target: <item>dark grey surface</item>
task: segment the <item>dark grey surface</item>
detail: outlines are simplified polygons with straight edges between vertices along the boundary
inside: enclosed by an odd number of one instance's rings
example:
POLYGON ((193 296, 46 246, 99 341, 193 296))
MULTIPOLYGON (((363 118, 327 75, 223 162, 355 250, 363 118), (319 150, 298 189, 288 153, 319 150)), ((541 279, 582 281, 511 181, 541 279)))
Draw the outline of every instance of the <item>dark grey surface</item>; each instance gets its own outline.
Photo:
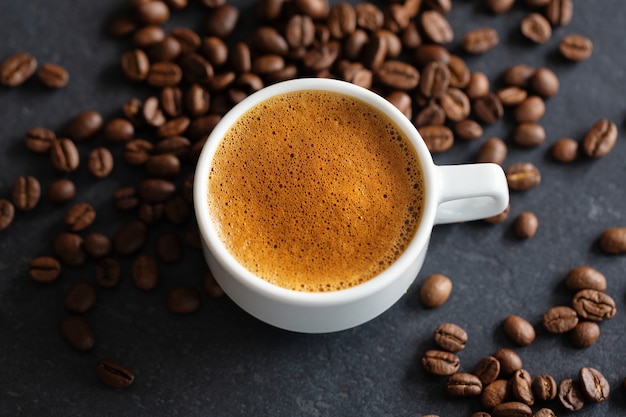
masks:
MULTIPOLYGON (((530 374, 549 373, 557 379, 575 376, 581 366, 594 366, 603 372, 614 390, 606 403, 587 406, 581 416, 625 415, 625 409, 623 346, 626 342, 624 311, 626 257, 601 254, 595 239, 608 227, 626 226, 626 144, 622 132, 612 153, 600 160, 580 160, 568 166, 552 162, 548 155, 549 145, 561 136, 579 139, 598 117, 611 118, 623 131, 626 105, 626 56, 623 45, 626 22, 626 4, 620 0, 598 2, 575 1, 574 19, 569 26, 556 29, 550 42, 538 47, 522 40, 517 25, 528 10, 520 6, 503 16, 493 17, 475 2, 457 1, 449 18, 456 32, 455 45, 466 30, 486 25, 497 27, 502 42, 493 52, 467 59, 471 69, 484 71, 494 80, 511 64, 522 63, 553 68, 560 76, 561 92, 547 102, 547 115, 542 119, 548 138, 544 146, 530 150, 511 147, 506 164, 530 160, 541 167, 543 182, 537 189, 511 195, 512 213, 504 224, 488 225, 481 222, 436 227, 425 266, 404 298, 382 316, 358 328, 334 334, 302 335, 271 328, 244 313, 228 299, 212 300, 204 296, 201 311, 186 317, 173 317, 164 308, 165 290, 182 281, 200 286, 205 267, 199 254, 189 251, 181 264, 166 266, 160 286, 150 294, 135 290, 129 280, 127 259, 123 280, 116 289, 99 291, 99 303, 88 315, 97 332, 97 345, 92 353, 76 354, 58 334, 64 293, 76 279, 91 279, 91 266, 65 270, 61 279, 50 285, 37 285, 26 276, 27 264, 33 257, 50 253, 50 239, 62 229, 63 208, 44 201, 31 213, 19 213, 10 229, 0 233, 0 416, 251 416, 416 416, 432 412, 444 416, 467 416, 481 408, 477 400, 453 400, 443 394, 443 379, 427 376, 420 366, 421 353, 434 346, 431 333, 440 322, 454 322, 467 329, 471 341, 461 354, 462 369, 470 372, 479 359, 501 347, 513 347, 500 331, 499 324, 509 314, 519 314, 537 325, 538 339, 530 347, 516 348, 530 374), (570 301, 562 280, 569 269, 584 263, 597 268, 608 277, 608 292, 617 301, 618 315, 602 325, 599 343, 585 350, 572 349, 564 336, 548 335, 539 325, 544 310, 570 301), (100 357, 113 357, 135 369, 138 378, 128 390, 114 390, 103 386, 95 377, 94 366, 100 357), (423 310, 418 300, 419 285, 431 272, 449 275, 455 284, 450 300, 438 310, 423 310), (561 36, 573 33, 588 35, 595 43, 591 60, 577 64, 562 62, 555 50, 561 36), (524 242, 515 238, 511 231, 512 219, 525 210, 536 212, 541 226, 535 238, 524 242)), ((72 76, 68 88, 48 92, 34 79, 15 89, 0 88, 0 197, 9 197, 16 176, 28 174, 40 177, 44 190, 56 175, 45 156, 29 154, 22 143, 28 127, 43 126, 57 130, 72 116, 88 108, 101 111, 107 120, 118 114, 123 101, 132 96, 146 97, 150 90, 135 87, 122 80, 117 63, 119 54, 130 45, 104 36, 105 24, 121 10, 125 1, 3 0, 0 4, 0 56, 2 60, 19 51, 29 51, 41 62, 50 61, 66 66, 72 76)), ((77 201, 89 201, 100 214, 92 229, 112 235, 123 219, 111 208, 110 195, 117 187, 136 183, 119 159, 115 176, 97 182, 89 176, 84 165, 71 176, 79 186, 77 201)), ((458 143, 450 152, 434 157, 437 163, 471 162, 480 143, 458 143)), ((173 23, 198 27, 205 12, 197 6, 174 15, 173 23)), ((505 120, 486 129, 483 139, 496 134, 508 139, 511 123, 505 120)), ((80 144, 81 156, 104 140, 80 144)), ((254 20, 254 7, 244 8, 248 21, 254 20)), ((550 403, 559 415, 569 415, 559 404, 550 403)), ((189 230, 190 223, 176 230, 189 230)))

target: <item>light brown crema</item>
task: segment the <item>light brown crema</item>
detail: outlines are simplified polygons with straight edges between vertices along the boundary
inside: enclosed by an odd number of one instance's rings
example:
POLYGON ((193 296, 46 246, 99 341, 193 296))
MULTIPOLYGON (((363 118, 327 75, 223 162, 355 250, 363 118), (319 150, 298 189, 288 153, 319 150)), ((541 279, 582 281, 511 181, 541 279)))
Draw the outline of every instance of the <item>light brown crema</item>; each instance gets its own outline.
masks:
POLYGON ((422 173, 416 152, 404 135, 386 115, 364 102, 336 93, 320 91, 299 91, 273 97, 248 110, 227 132, 214 157, 208 183, 208 200, 211 217, 221 239, 230 252, 244 267, 273 284, 298 291, 319 292, 345 289, 367 281, 384 270, 398 258, 414 235, 422 215, 423 184, 422 173))

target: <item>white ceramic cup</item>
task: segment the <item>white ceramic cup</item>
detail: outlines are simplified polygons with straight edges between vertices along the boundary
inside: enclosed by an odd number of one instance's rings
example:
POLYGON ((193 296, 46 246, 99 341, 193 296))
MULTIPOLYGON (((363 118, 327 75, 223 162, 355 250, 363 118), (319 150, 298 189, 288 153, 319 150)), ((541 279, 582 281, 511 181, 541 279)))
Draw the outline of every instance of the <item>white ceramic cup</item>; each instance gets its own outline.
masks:
POLYGON ((207 263, 216 280, 231 299, 247 312, 261 320, 277 327, 297 332, 316 333, 339 331, 359 325, 376 317, 388 309, 404 294, 415 279, 424 261, 433 225, 438 224, 469 221, 497 215, 507 207, 509 198, 507 182, 503 170, 497 164, 477 164, 438 166, 434 164, 430 153, 415 127, 399 110, 385 99, 367 89, 342 81, 327 79, 298 79, 283 82, 267 87, 251 95, 238 104, 223 117, 207 139, 196 167, 194 187, 194 205, 207 263), (423 172, 425 195, 422 219, 417 231, 406 249, 396 261, 380 274, 361 284, 347 289, 330 292, 303 292, 286 289, 270 283, 252 273, 236 261, 219 238, 212 223, 207 199, 208 177, 214 154, 224 135, 237 119, 253 106, 273 96, 300 90, 322 90, 340 93, 366 102, 382 111, 404 132, 416 150, 423 172))

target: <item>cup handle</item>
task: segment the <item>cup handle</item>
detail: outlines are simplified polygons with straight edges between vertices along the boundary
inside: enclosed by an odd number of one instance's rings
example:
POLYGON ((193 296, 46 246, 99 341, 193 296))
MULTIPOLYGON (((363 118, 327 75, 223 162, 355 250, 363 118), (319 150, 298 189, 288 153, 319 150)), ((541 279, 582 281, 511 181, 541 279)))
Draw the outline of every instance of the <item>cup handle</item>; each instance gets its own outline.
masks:
POLYGON ((505 174, 499 165, 492 163, 435 166, 440 184, 440 192, 437 211, 434 224, 441 224, 461 222, 476 220, 494 216, 503 212, 509 203, 509 192, 505 174))

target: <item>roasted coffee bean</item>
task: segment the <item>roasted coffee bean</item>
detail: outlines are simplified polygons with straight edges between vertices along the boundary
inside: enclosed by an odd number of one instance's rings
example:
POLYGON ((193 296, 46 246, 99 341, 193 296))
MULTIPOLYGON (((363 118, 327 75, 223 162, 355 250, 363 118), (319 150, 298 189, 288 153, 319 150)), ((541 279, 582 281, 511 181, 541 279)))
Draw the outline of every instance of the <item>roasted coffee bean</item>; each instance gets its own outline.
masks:
POLYGON ((132 123, 134 127, 142 126, 145 122, 143 115, 143 105, 142 101, 137 98, 129 98, 122 106, 122 111, 125 117, 132 123))
POLYGON ((178 65, 172 62, 165 61, 161 62, 156 62, 151 65, 145 80, 150 86, 157 87, 172 87, 178 85, 182 78, 182 70, 178 65))
POLYGON ((132 34, 136 30, 137 26, 135 22, 127 15, 123 15, 116 18, 109 24, 107 31, 108 34, 113 37, 120 38, 128 36, 132 34))
POLYGON ((506 85, 510 86, 514 86, 522 88, 528 87, 530 79, 535 72, 535 68, 524 64, 519 64, 510 67, 504 72, 503 76, 503 80, 506 85))
POLYGON ((171 231, 165 232, 159 235, 156 240, 156 252, 159 259, 164 262, 169 263, 178 262, 182 259, 183 253, 183 247, 181 239, 176 232, 171 231))
POLYGON ((615 302, 608 294, 592 289, 584 289, 575 294, 572 301, 572 306, 581 318, 593 321, 598 321, 611 319, 616 313, 616 306, 615 302))
POLYGON ((210 271, 207 271, 204 276, 203 285, 205 292, 209 298, 217 299, 223 297, 225 294, 223 290, 215 279, 213 275, 210 271))
POLYGON ((157 143, 154 149, 154 154, 172 154, 176 156, 181 159, 187 156, 187 155, 190 150, 191 145, 190 141, 186 138, 181 136, 172 136, 161 140, 157 143))
POLYGON ((439 97, 440 106, 444 109, 447 119, 451 121, 456 122, 466 119, 469 115, 471 109, 469 100, 465 93, 460 89, 456 88, 450 88, 439 97))
POLYGON ((412 116, 412 100, 410 95, 403 91, 395 91, 384 97, 397 108, 410 120, 412 116))
POLYGON ((121 67, 126 78, 132 81, 140 82, 145 80, 150 69, 150 62, 146 53, 140 49, 134 49, 123 54, 120 59, 121 67))
MULTIPOLYGON (((410 21, 410 17, 403 4, 395 3, 390 3, 384 10, 384 28, 394 33, 399 33, 407 27, 410 21)), ((443 36, 443 32, 438 30, 434 25, 431 25, 435 35, 443 36)))
POLYGON ((537 400, 543 401, 547 401, 551 400, 555 398, 557 394, 557 386, 556 382, 552 376, 548 375, 537 375, 533 380, 532 384, 532 388, 534 396, 537 400))
POLYGON ((424 307, 429 308, 437 308, 444 304, 450 296, 452 289, 452 281, 447 277, 441 274, 432 274, 423 283, 420 289, 420 299, 424 307))
POLYGON ((331 7, 326 20, 326 23, 332 36, 337 39, 341 39, 353 32, 355 30, 357 22, 357 16, 354 7, 348 3, 338 3, 331 7))
MULTIPOLYGON (((510 86, 499 89, 496 94, 501 101, 504 106, 516 106, 521 104, 527 99, 528 95, 526 90, 516 86, 510 86)), ((545 110, 545 103, 544 105, 544 112, 545 110)))
POLYGON ((618 132, 616 124, 608 119, 600 119, 586 132, 582 145, 583 150, 587 156, 594 158, 599 158, 608 154, 613 148, 617 140, 618 132))
MULTIPOLYGON (((302 62, 307 69, 317 72, 330 69, 329 68, 335 63, 340 51, 340 45, 337 41, 332 41, 321 45, 319 48, 309 50, 303 57, 302 62)), ((397 75, 394 74, 393 70, 398 68, 394 67, 393 63, 385 74, 384 72, 385 77, 398 82, 402 80, 405 82, 410 82, 411 73, 401 73, 397 75)), ((407 67, 402 65, 402 69, 407 67)), ((418 80, 414 80, 416 85, 418 80)), ((402 61, 400 64, 405 64, 402 61)))
POLYGON ((126 162, 132 165, 143 165, 148 159, 154 147, 152 143, 144 139, 134 139, 134 140, 127 142, 124 147, 123 155, 126 162))
POLYGON ((438 350, 429 350, 424 353, 421 360, 423 368, 430 374, 440 376, 449 376, 457 372, 460 367, 460 358, 455 354, 450 352, 438 350))
POLYGON ((126 119, 122 118, 115 118, 108 122, 105 127, 103 132, 105 139, 111 142, 127 142, 133 139, 135 131, 134 127, 130 121, 126 119))
POLYGON ((176 186, 172 182, 162 179, 144 179, 139 186, 139 194, 142 199, 150 203, 163 202, 173 195, 176 190, 176 186))
POLYGON ((584 404, 584 392, 583 392, 579 382, 569 378, 567 378, 560 381, 558 388, 558 397, 562 405, 567 409, 571 411, 578 411, 583 408, 584 404))
POLYGON ((568 24, 571 20, 573 13, 573 4, 571 0, 551 0, 547 5, 545 12, 547 18, 552 25, 557 26, 563 26, 568 24))
POLYGON ((266 54, 258 57, 253 60, 252 65, 252 71, 257 74, 263 76, 277 72, 283 69, 285 65, 285 59, 279 55, 273 54, 266 54))
POLYGON ((133 44, 138 48, 146 48, 154 44, 163 40, 166 35, 164 30, 160 26, 156 25, 148 25, 139 29, 133 33, 132 40, 133 44))
POLYGON ((211 9, 205 21, 204 26, 205 33, 210 36, 216 36, 223 39, 228 38, 234 31, 237 25, 239 18, 239 10, 234 6, 227 4, 211 9))
POLYGON ((186 91, 183 98, 183 106, 186 111, 186 114, 192 117, 196 117, 201 116, 207 113, 210 107, 210 96, 208 91, 203 87, 198 84, 192 84, 186 91))
POLYGON ((59 204, 65 203, 71 201, 75 197, 76 193, 76 189, 75 185, 71 180, 67 179, 58 179, 51 183, 47 195, 49 200, 54 203, 59 204))
POLYGON ((464 349, 468 339, 466 331, 456 324, 450 323, 442 323, 435 329, 434 336, 434 341, 442 348, 451 352, 457 352, 464 349))
POLYGON ((376 32, 384 41, 387 47, 387 58, 397 58, 402 52, 403 48, 401 40, 396 33, 386 29, 378 29, 376 32))
POLYGON ((166 306, 169 311, 174 314, 187 314, 192 313, 198 310, 200 306, 200 292, 195 288, 190 286, 182 285, 170 289, 167 294, 166 301, 166 306))
MULTIPOLYGON (((356 60, 363 57, 363 52, 366 48, 370 39, 368 34, 363 29, 356 29, 345 39, 342 51, 345 58, 352 60, 356 60)), ((378 37, 381 47, 380 53, 383 53, 387 50, 382 50, 386 47, 386 43, 382 42, 382 38, 378 37)), ((376 60, 381 59, 374 53, 379 51, 368 51, 374 54, 368 58, 376 60)), ((362 63, 367 66, 372 67, 369 60, 362 59, 362 63)), ((290 36, 288 32, 286 36, 290 36)))
POLYGON ((508 185, 511 190, 521 191, 533 188, 539 185, 541 181, 541 175, 539 169, 533 164, 529 162, 520 162, 513 164, 506 169, 506 174, 508 185))
POLYGON ((519 346, 528 346, 535 340, 536 334, 533 326, 528 321, 517 315, 510 315, 502 322, 502 328, 507 337, 513 342, 519 346))
POLYGON ((229 52, 229 56, 230 64, 234 70, 238 73, 245 73, 251 71, 251 53, 250 48, 248 44, 241 42, 237 42, 232 48, 229 52))
POLYGON ((600 329, 599 325, 595 322, 589 321, 581 321, 570 331, 568 335, 570 343, 577 348, 586 348, 592 346, 598 339, 600 335, 600 329))
POLYGON ((128 187, 123 187, 116 190, 113 195, 113 204, 116 209, 126 211, 132 210, 138 206, 140 202, 137 189, 132 186, 126 186, 128 187))
POLYGON ((521 21, 521 32, 526 38, 538 44, 542 44, 548 41, 552 35, 552 28, 549 21, 542 15, 536 12, 528 15, 521 21))
POLYGON ((506 144, 501 139, 496 137, 493 137, 486 140, 482 145, 479 150, 478 154, 476 158, 476 162, 490 162, 500 164, 502 164, 506 158, 508 150, 506 144))
POLYGON ((160 99, 160 104, 162 109, 169 117, 176 118, 182 115, 183 110, 182 103, 182 99, 183 95, 181 90, 177 87, 166 87, 161 90, 160 99))
POLYGON ((149 176, 161 178, 169 178, 177 176, 180 172, 181 166, 179 159, 174 155, 169 153, 164 154, 159 154, 150 156, 144 165, 146 172, 149 176))
POLYGON ((532 379, 529 373, 525 369, 521 369, 516 371, 513 375, 511 379, 511 391, 515 399, 525 404, 530 406, 534 404, 534 395, 532 389, 532 379))
POLYGON ((73 141, 69 139, 63 138, 53 142, 50 152, 50 156, 52 164, 59 172, 73 172, 79 167, 80 160, 77 148, 73 141))
POLYGON ((452 131, 448 127, 441 125, 428 125, 419 127, 418 130, 429 150, 434 153, 441 153, 451 148, 454 141, 454 136, 452 131))
POLYGON ((159 270, 157 262, 154 258, 148 255, 140 255, 134 259, 131 265, 131 278, 135 286, 140 289, 148 291, 156 287, 159 281, 159 270))
POLYGON ((516 219, 514 225, 514 231, 517 237, 523 239, 528 239, 533 237, 536 233, 538 226, 538 220, 534 213, 530 212, 522 212, 516 219))
POLYGON ((133 254, 144 246, 147 240, 148 231, 146 226, 142 221, 132 220, 124 225, 118 230, 113 239, 113 246, 116 253, 120 255, 127 256, 133 254))
POLYGON ((578 154, 578 142, 570 138, 561 138, 554 142, 551 148, 551 154, 554 160, 564 163, 568 163, 574 161, 578 154))
POLYGON ((68 315, 61 321, 61 334, 66 341, 76 350, 80 352, 87 352, 93 349, 96 339, 96 337, 92 327, 85 317, 78 315, 68 315))
POLYGON ((480 395, 482 390, 482 384, 477 376, 467 373, 455 373, 448 378, 445 385, 445 390, 447 394, 456 397, 475 397, 480 395))
POLYGON ((128 368, 115 360, 107 359, 100 359, 96 366, 96 376, 106 385, 115 388, 125 388, 131 385, 135 378, 135 374, 128 368))
POLYGON ((183 76, 188 83, 206 83, 213 77, 214 73, 213 67, 207 60, 197 53, 189 52, 185 54, 177 61, 183 73, 183 76))
POLYGON ((448 50, 442 46, 438 45, 430 44, 421 44, 415 51, 415 61, 418 67, 422 67, 428 63, 434 61, 438 61, 447 64, 450 58, 450 54, 448 50))
POLYGON ((472 100, 482 97, 488 94, 490 89, 490 84, 489 80, 486 75, 482 72, 471 72, 467 85, 463 88, 468 97, 472 100))
POLYGON ((163 40, 150 46, 147 50, 148 57, 151 62, 172 62, 179 58, 182 52, 182 47, 179 41, 175 37, 167 35, 163 40))
POLYGON ((423 3, 430 9, 435 10, 442 14, 445 14, 450 12, 452 8, 452 5, 451 0, 427 0, 423 3))
POLYGON ((19 210, 26 211, 31 210, 37 206, 41 196, 41 187, 39 182, 34 176, 20 176, 15 180, 12 191, 12 199, 14 207, 19 210))
POLYGON ((459 88, 465 88, 469 82, 471 74, 467 65, 463 59, 456 55, 450 55, 447 63, 450 74, 450 87, 459 88))
MULTIPOLYGON (((340 65, 340 72, 341 76, 344 80, 363 87, 366 88, 370 88, 372 84, 373 76, 372 72, 359 63, 352 63, 345 61, 340 65)), ((409 94, 404 93, 409 100, 410 100, 409 94)))
POLYGON ((153 96, 146 99, 142 107, 142 113, 143 119, 149 126, 158 127, 164 124, 166 120, 164 115, 159 105, 159 101, 157 97, 153 96))
POLYGON ((64 306, 67 311, 71 313, 81 314, 87 312, 95 305, 97 298, 97 293, 95 287, 90 282, 84 281, 78 281, 73 284, 67 292, 64 299, 64 306))
POLYGON ((32 260, 30 263, 28 272, 31 279, 37 282, 44 283, 54 282, 59 276, 61 272, 61 265, 55 258, 47 256, 42 256, 32 260))
POLYGON ((323 0, 294 0, 294 3, 297 9, 304 14, 307 15, 313 19, 318 19, 325 18, 329 11, 329 5, 327 1, 323 0))
POLYGON ((544 98, 550 98, 558 93, 560 83, 555 73, 551 70, 547 68, 538 68, 529 79, 529 83, 530 87, 535 93, 544 98))
POLYGON ((468 31, 462 38, 461 43, 462 48, 467 52, 473 54, 482 54, 494 48, 499 42, 499 37, 497 31, 489 26, 468 31))
POLYGON ((69 208, 65 215, 64 220, 65 225, 69 231, 76 232, 83 230, 91 225, 95 219, 96 213, 92 206, 87 203, 78 203, 69 208))
POLYGON ((507 218, 509 213, 510 213, 510 205, 507 205, 507 206, 504 211, 494 216, 488 217, 484 219, 485 222, 493 224, 496 224, 504 222, 507 218))
POLYGON ((163 1, 157 0, 145 2, 139 2, 133 11, 133 17, 140 25, 159 25, 164 23, 169 19, 170 15, 169 9, 163 1))
POLYGON ((102 178, 107 177, 111 173, 113 169, 114 163, 113 157, 111 153, 107 148, 103 147, 99 147, 94 149, 89 153, 88 162, 88 168, 90 172, 94 177, 98 178, 102 178))
POLYGON ((602 251, 607 254, 622 254, 626 253, 626 228, 622 227, 613 227, 605 230, 601 235, 599 239, 599 246, 602 251))
POLYGON ((473 108, 474 112, 479 119, 485 123, 492 124, 503 118, 504 110, 502 104, 498 96, 493 93, 490 93, 473 101, 473 108))
POLYGON ((16 87, 22 84, 30 78, 35 73, 37 66, 37 61, 33 56, 27 53, 20 52, 8 58, 0 64, 0 84, 10 87, 16 87))
POLYGON ((140 220, 147 224, 152 224, 156 222, 162 218, 164 214, 164 203, 153 203, 142 202, 138 208, 139 216, 140 220))
POLYGON ((532 417, 532 411, 530 407, 524 403, 515 401, 503 403, 495 407, 491 412, 491 417, 532 417))
POLYGON ((421 128, 426 126, 435 125, 444 125, 446 117, 445 112, 442 107, 437 104, 432 102, 419 111, 415 118, 414 123, 416 127, 421 128))
POLYGON ((536 122, 544 116, 545 110, 545 104, 542 98, 538 96, 530 96, 520 102, 514 112, 514 117, 518 123, 532 123, 536 122))
POLYGON ((225 4, 226 0, 201 0, 201 2, 202 4, 210 9, 212 9, 220 6, 224 4, 225 4))
POLYGON ((425 11, 420 15, 420 21, 423 32, 430 40, 437 44, 443 44, 450 43, 454 37, 453 31, 447 19, 440 13, 433 10, 425 11))
POLYGON ((118 283, 121 277, 121 267, 119 261, 111 257, 107 257, 98 262, 94 267, 94 276, 96 281, 101 287, 106 288, 111 288, 115 287, 118 283))
POLYGON ((176 224, 181 224, 185 222, 189 216, 190 210, 189 204, 185 198, 180 195, 176 195, 165 202, 164 208, 166 217, 171 223, 176 224))
POLYGON ((356 15, 357 26, 370 31, 374 31, 381 28, 384 22, 384 16, 382 11, 378 7, 371 3, 363 3, 355 4, 354 8, 356 15))
POLYGON ((578 323, 578 316, 576 311, 570 307, 566 306, 556 306, 549 309, 543 316, 542 322, 545 329, 549 332, 555 334, 565 333, 573 329, 578 323))
POLYGON ((481 396, 481 403, 487 410, 491 410, 497 406, 510 400, 511 399, 510 386, 508 380, 501 379, 497 379, 484 387, 481 396))
POLYGON ((500 373, 500 362, 493 356, 486 356, 479 361, 474 369, 474 373, 481 381, 484 387, 486 387, 497 379, 500 373))
POLYGON ((78 141, 83 141, 91 138, 103 127, 103 119, 100 113, 93 111, 86 111, 79 114, 67 122, 63 129, 64 135, 73 140, 78 141))
POLYGON ((606 290, 607 286, 606 277, 600 271, 588 266, 580 266, 574 268, 569 271, 566 277, 565 282, 566 287, 571 291, 576 292, 586 289, 593 289, 602 292, 606 290))
POLYGON ((171 30, 169 34, 177 40, 178 40, 181 46, 183 54, 193 52, 197 50, 200 46, 202 41, 200 37, 197 33, 190 29, 182 27, 176 27, 171 30))
POLYGON ((92 258, 96 259, 100 259, 110 254, 112 247, 112 243, 108 236, 98 232, 90 232, 84 239, 84 247, 87 254, 92 258))
POLYGON ((47 87, 56 89, 65 87, 69 81, 69 74, 65 68, 59 65, 51 63, 44 63, 37 72, 37 76, 41 83, 47 87))
POLYGON ((559 44, 559 51, 563 57, 571 61, 582 61, 586 60, 591 56, 593 48, 593 42, 588 38, 581 35, 569 35, 562 38, 559 44))
POLYGON ((58 259, 70 266, 78 266, 84 263, 86 259, 86 253, 83 247, 83 238, 77 234, 68 232, 63 232, 54 239, 52 245, 53 252, 58 259))
POLYGON ((533 414, 533 417, 556 417, 556 415, 554 411, 548 408, 542 408, 538 410, 533 414))
POLYGON ((485 0, 484 3, 487 8, 494 14, 501 14, 511 9, 515 2, 515 0, 485 0))
POLYGON ((15 209, 13 204, 9 200, 5 199, 0 199, 0 231, 7 229, 13 221, 15 213, 15 209))
POLYGON ((56 140, 56 135, 52 130, 44 128, 39 127, 36 127, 29 129, 25 136, 25 143, 27 148, 31 151, 37 153, 47 153, 50 149, 52 147, 52 143, 56 140))

